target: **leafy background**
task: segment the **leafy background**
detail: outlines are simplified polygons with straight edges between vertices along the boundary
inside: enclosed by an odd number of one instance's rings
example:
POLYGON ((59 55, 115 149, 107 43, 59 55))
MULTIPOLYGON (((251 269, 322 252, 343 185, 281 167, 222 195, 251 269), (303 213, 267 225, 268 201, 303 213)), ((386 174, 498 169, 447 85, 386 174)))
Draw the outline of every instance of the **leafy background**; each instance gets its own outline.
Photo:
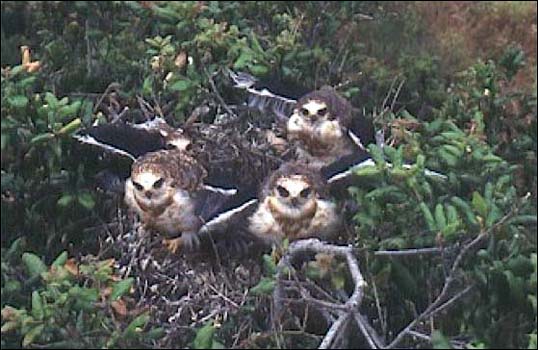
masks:
MULTIPOLYGON (((526 2, 163 2, 8 2, 2 2, 1 60, 2 272, 2 346, 97 346, 102 347, 161 346, 164 331, 147 310, 136 307, 135 279, 115 270, 113 262, 98 255, 98 243, 104 236, 94 225, 110 219, 110 199, 93 188, 97 164, 80 161, 81 148, 69 136, 81 128, 108 116, 101 99, 123 106, 137 106, 137 96, 163 107, 170 121, 179 125, 199 106, 207 106, 206 122, 221 109, 214 99, 211 79, 218 89, 226 92, 225 67, 280 81, 282 93, 298 85, 311 90, 330 83, 385 131, 390 146, 382 150, 371 148, 377 164, 360 174, 367 184, 349 189, 360 210, 352 218, 356 245, 367 279, 377 289, 368 288, 365 305, 376 328, 389 340, 434 298, 445 275, 443 260, 424 257, 401 259, 374 256, 376 250, 440 246, 455 247, 483 232, 489 232, 488 242, 467 261, 459 276, 463 284, 475 286, 469 296, 430 326, 436 330, 433 346, 454 345, 456 340, 470 347, 536 347, 536 218, 537 196, 536 167, 536 3, 526 2), (424 178, 417 170, 425 166, 449 175, 447 184, 424 178), (403 82, 391 109, 383 102, 403 82), (411 170, 401 169, 402 160, 415 164, 411 170), (396 165, 390 169, 383 165, 386 158, 396 165), (29 47, 29 58, 20 48, 29 47), (377 313, 376 299, 384 313, 377 313)), ((232 335, 242 321, 263 313, 261 298, 267 301, 272 276, 269 270, 245 309, 221 327, 211 321, 174 346, 275 346, 267 324, 255 323, 240 342, 232 335)), ((286 346, 318 346, 292 334, 286 336, 286 346)), ((419 346, 410 340, 407 346, 419 346)))

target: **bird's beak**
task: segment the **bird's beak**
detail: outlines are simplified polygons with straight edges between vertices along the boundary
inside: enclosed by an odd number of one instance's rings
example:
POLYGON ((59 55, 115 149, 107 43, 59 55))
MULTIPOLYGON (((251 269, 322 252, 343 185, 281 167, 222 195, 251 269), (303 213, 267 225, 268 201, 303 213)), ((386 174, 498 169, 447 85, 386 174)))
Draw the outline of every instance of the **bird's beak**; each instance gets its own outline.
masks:
POLYGON ((149 199, 153 198, 152 197, 152 192, 148 191, 146 193, 145 191, 145 196, 149 199))

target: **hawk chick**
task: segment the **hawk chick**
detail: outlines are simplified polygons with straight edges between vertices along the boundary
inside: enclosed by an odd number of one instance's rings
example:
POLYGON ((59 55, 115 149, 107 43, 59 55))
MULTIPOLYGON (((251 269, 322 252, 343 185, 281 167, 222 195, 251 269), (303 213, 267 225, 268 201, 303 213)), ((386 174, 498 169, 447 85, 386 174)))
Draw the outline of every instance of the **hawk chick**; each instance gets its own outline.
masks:
POLYGON ((307 163, 311 166, 318 169, 328 165, 346 156, 359 152, 365 152, 364 147, 373 140, 373 125, 358 116, 353 116, 353 108, 349 102, 338 94, 333 88, 326 86, 301 97, 298 101, 286 125, 287 139, 298 143, 297 152, 298 159, 307 163))
POLYGON ((267 179, 262 192, 258 208, 248 220, 248 228, 250 232, 266 243, 275 244, 287 238, 291 241, 304 238, 315 237, 326 239, 337 233, 342 224, 342 221, 335 203, 327 199, 325 195, 326 185, 316 172, 298 163, 286 163, 280 169, 276 171, 267 179))
POLYGON ((139 215, 142 222, 147 229, 154 229, 164 236, 173 239, 164 241, 174 253, 181 244, 190 247, 198 244, 197 233, 202 224, 202 220, 196 214, 197 202, 202 199, 200 194, 204 192, 203 181, 207 172, 196 160, 183 152, 176 150, 163 150, 155 152, 148 153, 138 159, 133 163, 131 176, 125 183, 125 203, 139 215))

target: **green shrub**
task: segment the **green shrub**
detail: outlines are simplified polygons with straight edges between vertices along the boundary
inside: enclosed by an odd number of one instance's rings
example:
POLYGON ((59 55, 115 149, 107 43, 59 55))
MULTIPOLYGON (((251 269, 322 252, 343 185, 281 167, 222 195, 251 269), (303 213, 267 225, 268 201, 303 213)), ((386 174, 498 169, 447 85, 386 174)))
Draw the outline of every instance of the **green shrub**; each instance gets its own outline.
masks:
POLYGON ((148 324, 150 317, 144 310, 134 309, 128 297, 134 278, 122 279, 114 274, 113 260, 99 261, 95 259, 86 263, 76 263, 74 259, 68 259, 68 253, 64 251, 48 266, 37 255, 27 252, 19 255, 24 243, 17 239, 9 249, 2 248, 2 347, 28 347, 41 345, 78 348, 89 347, 120 347, 150 344, 153 339, 163 336, 159 328, 150 328, 148 324))

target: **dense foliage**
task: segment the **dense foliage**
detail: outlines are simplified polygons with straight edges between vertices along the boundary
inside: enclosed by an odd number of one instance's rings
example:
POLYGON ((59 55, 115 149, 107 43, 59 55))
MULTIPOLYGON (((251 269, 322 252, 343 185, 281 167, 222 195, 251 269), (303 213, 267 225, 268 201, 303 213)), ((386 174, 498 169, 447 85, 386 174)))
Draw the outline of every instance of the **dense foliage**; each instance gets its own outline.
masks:
MULTIPOLYGON (((201 106, 208 107, 203 119, 208 123, 223 110, 213 91, 223 91, 223 97, 238 100, 227 88, 226 67, 279 81, 282 94, 299 86, 310 90, 326 84, 334 86, 385 131, 387 147, 369 146, 377 165, 359 170, 361 184, 348 189, 359 208, 353 217, 354 240, 369 286, 364 304, 380 335, 389 341, 439 294, 450 261, 461 247, 483 232, 488 238, 464 263, 457 276, 459 288, 472 287, 466 296, 422 328, 433 334, 432 343, 437 346, 462 344, 475 347, 536 347, 537 308, 536 211, 537 206, 536 43, 536 4, 471 4, 465 11, 491 25, 504 19, 516 27, 512 32, 491 30, 492 47, 481 42, 473 52, 471 40, 481 39, 478 22, 472 38, 455 29, 449 37, 432 24, 431 8, 416 3, 339 2, 2 2, 1 146, 2 186, 1 232, 2 252, 2 346, 158 346, 162 330, 153 326, 151 313, 136 309, 136 296, 129 293, 135 277, 115 274, 112 261, 96 256, 98 243, 107 236, 94 226, 110 219, 110 199, 94 189, 95 164, 81 161, 80 146, 69 136, 98 119, 106 120, 109 112, 103 104, 136 107, 142 98, 159 107, 156 111, 178 125, 201 106), (397 257, 376 255, 375 251, 444 246, 448 255, 397 257), (433 169, 449 176, 445 182, 423 176, 423 168, 433 169), (534 34, 519 30, 516 23, 534 27, 534 34), (494 44, 497 34, 504 36, 502 50, 494 44), (461 49, 450 51, 451 43, 461 49)), ((210 322, 179 346, 213 347, 238 345, 276 346, 271 337, 239 339, 230 334, 246 320, 261 312, 256 303, 272 290, 274 275, 270 267, 237 317, 218 329, 210 322)), ((284 346, 316 345, 289 333, 284 346)), ((319 279, 329 268, 310 263, 310 277, 319 279)), ((338 290, 345 283, 337 265, 331 285, 338 290)), ((250 335, 270 331, 270 326, 257 323, 250 335)), ((405 345, 416 348, 422 343, 407 338, 405 345)), ((274 258, 264 257, 266 266, 274 258)))

